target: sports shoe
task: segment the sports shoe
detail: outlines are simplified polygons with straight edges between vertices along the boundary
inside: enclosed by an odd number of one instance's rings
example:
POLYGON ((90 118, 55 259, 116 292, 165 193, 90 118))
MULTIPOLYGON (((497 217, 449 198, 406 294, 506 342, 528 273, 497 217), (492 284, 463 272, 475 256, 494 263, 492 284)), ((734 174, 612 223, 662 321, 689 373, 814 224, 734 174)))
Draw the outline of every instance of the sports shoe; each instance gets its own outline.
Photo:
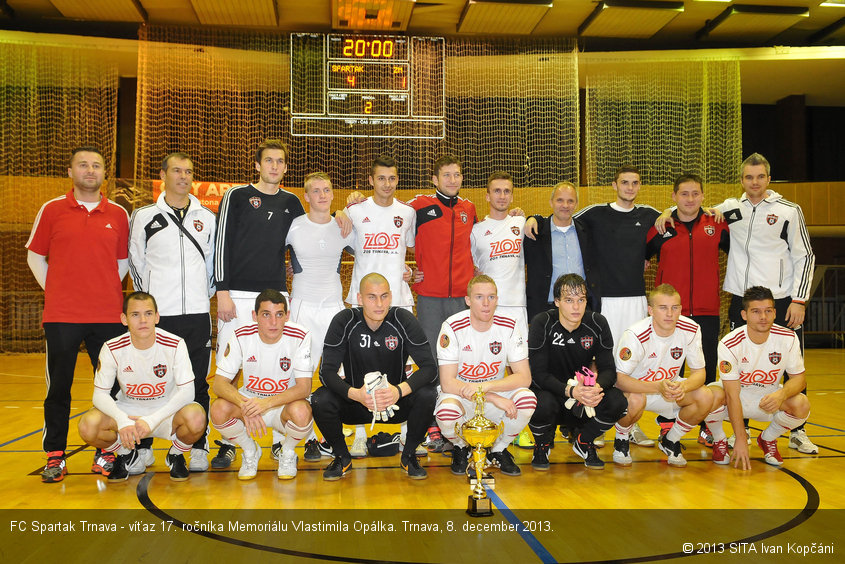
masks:
POLYGON ((451 472, 456 475, 464 475, 466 471, 468 463, 470 448, 468 447, 460 447, 454 446, 452 452, 452 460, 450 466, 451 472))
POLYGON ((533 434, 527 427, 522 430, 518 436, 514 439, 513 444, 520 448, 525 449, 533 449, 535 445, 533 434))
POLYGON ((138 452, 139 458, 143 463, 145 468, 151 466, 155 463, 155 457, 152 448, 140 447, 136 449, 138 452))
MULTIPOLYGON (((729 448, 734 448, 736 437, 735 435, 731 435, 727 440, 729 448)), ((747 438, 747 444, 751 446, 751 436, 749 427, 745 427, 746 434, 747 438)))
POLYGON ((190 451, 190 457, 189 470, 192 472, 206 472, 209 468, 208 453, 208 444, 206 440, 204 444, 204 448, 192 448, 190 451))
POLYGON ((138 448, 134 450, 138 455, 126 460, 126 469, 129 476, 138 475, 145 473, 148 466, 152 465, 154 462, 154 456, 152 456, 152 450, 148 448, 138 448), (146 460, 152 457, 152 461, 148 464, 146 460))
POLYGON ((47 483, 53 483, 62 481, 64 477, 67 473, 65 457, 64 451, 50 451, 52 452, 47 452, 48 460, 41 474, 42 482, 47 483))
POLYGON ((534 448, 532 460, 531 464, 534 469, 540 471, 547 471, 550 466, 548 455, 549 451, 549 444, 543 444, 537 443, 534 448))
POLYGON ((297 474, 297 467, 298 457, 295 452, 292 450, 289 452, 284 452, 280 455, 277 473, 278 479, 285 480, 289 480, 295 478, 297 474))
POLYGON ((91 471, 94 473, 100 474, 107 477, 113 469, 115 459, 115 455, 111 452, 104 452, 98 448, 95 453, 91 471))
POLYGON ((272 443, 271 450, 271 457, 276 460, 280 460, 281 453, 282 449, 282 442, 272 443))
POLYGON ((585 466, 589 469, 600 470, 604 468, 605 464, 598 456, 594 445, 590 443, 582 443, 579 436, 572 444, 573 452, 585 460, 585 466))
POLYGON ((257 474, 257 470, 259 461, 262 455, 262 447, 256 443, 253 443, 256 449, 253 455, 249 455, 244 451, 242 454, 242 462, 238 474, 238 480, 252 480, 257 474))
POLYGON ((764 459, 767 464, 775 466, 780 466, 783 464, 783 460, 778 450, 777 444, 777 440, 769 441, 763 441, 762 434, 757 437, 757 443, 764 453, 764 459))
POLYGON ((629 441, 634 444, 643 447, 652 447, 655 445, 655 441, 649 438, 642 430, 636 422, 633 427, 629 433, 629 441))
POLYGON ((356 437, 353 442, 352 446, 350 447, 349 452, 352 458, 358 458, 358 459, 367 457, 368 455, 366 443, 366 438, 356 437))
POLYGON ((323 472, 323 479, 326 481, 334 481, 338 480, 348 473, 352 466, 352 460, 351 458, 344 464, 340 456, 336 456, 323 472))
POLYGON ((175 454, 168 453, 166 457, 166 464, 170 471, 170 480, 179 482, 188 480, 190 473, 186 463, 183 453, 175 454))
POLYGON ((217 455, 211 459, 211 467, 215 469, 224 469, 230 467, 236 456, 236 450, 234 445, 227 444, 219 440, 214 441, 219 448, 217 455))
POLYGON ((722 465, 727 465, 730 461, 730 457, 728 453, 728 448, 727 439, 722 439, 724 440, 717 441, 713 443, 713 451, 712 458, 714 463, 722 465))
POLYGON ((790 439, 788 444, 789 448, 796 449, 801 453, 810 454, 818 454, 818 448, 808 437, 804 429, 794 430, 790 433, 790 439))
POLYGON ((426 444, 427 450, 430 452, 436 452, 443 453, 451 451, 454 447, 452 443, 443 437, 439 428, 440 427, 432 426, 427 430, 428 440, 426 444))
POLYGON ((499 452, 488 452, 487 457, 488 461, 490 461, 492 465, 498 467, 502 474, 510 476, 519 476, 521 473, 520 467, 516 465, 512 454, 506 449, 499 452))
MULTIPOLYGON (((562 424, 559 426, 559 430, 561 435, 564 440, 569 440, 571 434, 572 434, 569 428, 562 424)), ((553 445, 553 440, 552 443, 553 445)))
POLYGON ((674 420, 662 421, 659 420, 658 422, 660 429, 658 440, 658 442, 669 432, 674 424, 674 420))
POLYGON ((622 466, 632 466, 632 458, 630 455, 630 446, 628 438, 623 439, 617 437, 614 441, 614 445, 613 460, 615 464, 622 466))
POLYGON ((697 440, 699 444, 701 444, 708 448, 713 448, 714 444, 714 440, 712 434, 709 429, 705 427, 704 429, 700 430, 700 432, 697 440))
POLYGON ((418 457, 416 453, 407 456, 403 454, 400 459, 400 465, 402 469, 406 471, 409 478, 418 480, 427 478, 427 472, 419 463, 418 457))
POLYGON ((128 453, 123 455, 119 455, 115 457, 115 462, 112 471, 107 478, 110 482, 122 481, 126 481, 130 475, 128 468, 134 464, 138 458, 138 451, 134 449, 128 453))
POLYGON ((661 439, 658 446, 661 451, 668 456, 668 465, 680 468, 686 467, 687 463, 682 454, 682 450, 684 447, 680 441, 674 442, 669 441, 665 434, 661 439))
POLYGON ((597 448, 603 448, 605 445, 605 436, 603 432, 600 436, 595 439, 594 438, 593 445, 597 448))
POLYGON ((304 460, 308 462, 320 462, 322 455, 317 439, 312 439, 305 442, 304 449, 304 460))

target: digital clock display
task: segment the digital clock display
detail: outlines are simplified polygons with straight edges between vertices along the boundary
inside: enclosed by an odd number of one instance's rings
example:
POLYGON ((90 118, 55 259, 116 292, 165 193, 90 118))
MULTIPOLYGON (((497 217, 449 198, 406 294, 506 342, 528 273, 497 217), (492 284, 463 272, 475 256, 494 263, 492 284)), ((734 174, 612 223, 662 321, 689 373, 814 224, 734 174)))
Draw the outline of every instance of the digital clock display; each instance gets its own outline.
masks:
POLYGON ((328 59, 343 59, 389 61, 408 61, 408 38, 399 36, 366 36, 328 35, 328 59))

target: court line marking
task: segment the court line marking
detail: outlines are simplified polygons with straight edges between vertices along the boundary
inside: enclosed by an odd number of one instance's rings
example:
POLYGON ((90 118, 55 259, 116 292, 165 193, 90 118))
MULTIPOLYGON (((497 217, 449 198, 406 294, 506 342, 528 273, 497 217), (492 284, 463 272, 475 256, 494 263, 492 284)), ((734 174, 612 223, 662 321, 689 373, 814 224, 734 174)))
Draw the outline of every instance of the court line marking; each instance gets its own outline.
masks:
POLYGON ((534 535, 523 526, 522 522, 514 513, 494 491, 488 489, 487 494, 504 517, 513 525, 517 526, 517 531, 522 539, 544 564, 555 564, 557 560, 542 544, 534 535))
MULTIPOLYGON (((0 444, 0 448, 8 445, 28 437, 38 433, 43 432, 44 428, 43 427, 36 430, 18 437, 10 440, 4 443, 0 444)), ((85 412, 80 413, 70 417, 69 420, 71 420, 84 414, 85 412)))

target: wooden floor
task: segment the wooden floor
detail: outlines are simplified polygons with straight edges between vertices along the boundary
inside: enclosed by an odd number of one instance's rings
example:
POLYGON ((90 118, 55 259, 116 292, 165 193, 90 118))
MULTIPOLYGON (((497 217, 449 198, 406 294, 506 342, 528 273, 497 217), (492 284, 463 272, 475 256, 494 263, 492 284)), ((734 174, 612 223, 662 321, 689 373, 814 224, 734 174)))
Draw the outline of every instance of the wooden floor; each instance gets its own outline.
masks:
MULTIPOLYGON (((803 556, 793 551, 808 547, 834 553, 808 556, 813 561, 841 561, 845 494, 845 350, 809 350, 806 359, 812 411, 806 430, 821 451, 813 457, 788 448, 785 436, 778 442, 786 464, 780 469, 765 465, 755 444, 751 471, 743 472, 711 463, 709 450, 697 444, 693 433, 685 437, 687 468, 669 468, 658 449, 632 446, 633 467, 613 467, 610 445, 598 452, 609 465, 602 471, 589 471, 561 438, 551 452, 551 470, 539 473, 530 467, 531 451, 511 447, 524 475, 517 477, 501 476, 495 469, 494 517, 470 518, 465 513, 468 485, 449 471, 449 457, 434 453, 422 462, 429 472, 428 480, 410 481, 398 467, 398 457, 355 460, 351 474, 337 482, 324 482, 320 474, 328 459, 318 463, 299 462, 299 474, 294 481, 278 481, 266 439, 257 479, 245 483, 235 479, 240 455, 230 470, 191 475, 189 482, 171 483, 164 462, 167 443, 156 441, 156 464, 145 474, 116 485, 90 472, 93 449, 82 445, 74 423, 90 405, 92 374, 86 357, 80 356, 74 389, 68 463, 69 475, 59 484, 41 484, 39 474, 45 460, 41 450, 42 402, 44 392, 43 355, 0 356, 0 372, 7 392, 0 404, 0 531, 0 562, 36 561, 59 556, 68 562, 100 560, 105 550, 114 560, 146 562, 189 562, 251 557, 289 562, 449 562, 486 560, 492 562, 638 562, 683 558, 692 545, 697 561, 780 561, 803 556)), ((649 416, 642 426, 649 436, 657 436, 657 427, 649 416)), ((752 437, 763 427, 752 421, 752 437)))

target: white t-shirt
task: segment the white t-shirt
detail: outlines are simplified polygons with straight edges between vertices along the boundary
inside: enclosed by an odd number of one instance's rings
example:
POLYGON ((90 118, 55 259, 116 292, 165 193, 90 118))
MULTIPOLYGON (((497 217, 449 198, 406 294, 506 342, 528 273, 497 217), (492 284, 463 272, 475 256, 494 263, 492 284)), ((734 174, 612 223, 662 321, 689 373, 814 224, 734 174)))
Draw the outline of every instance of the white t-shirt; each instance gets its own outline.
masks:
POLYGON ((795 374, 803 373, 805 369, 799 341, 794 331, 778 325, 773 325, 766 343, 758 344, 752 342, 747 333, 747 326, 740 327, 729 333, 720 341, 718 349, 719 373, 722 380, 740 380, 742 393, 750 393, 761 396, 771 393, 777 389, 784 373, 795 374))
POLYGON ((391 205, 386 207, 378 206, 371 197, 360 203, 348 205, 346 212, 353 223, 355 234, 355 259, 349 292, 345 301, 352 305, 357 305, 357 295, 360 281, 366 274, 377 272, 388 280, 392 293, 392 305, 401 307, 413 306, 413 297, 408 283, 404 281, 406 249, 414 246, 416 212, 412 207, 395 199, 391 205))
POLYGON ((442 324, 437 345, 438 361, 440 365, 458 364, 457 379, 462 382, 477 383, 505 378, 505 366, 528 358, 527 345, 516 326, 516 322, 512 318, 495 315, 490 329, 483 332, 474 330, 470 323, 470 310, 465 310, 449 317, 442 324))
POLYGON ((525 217, 509 216, 502 220, 495 220, 487 216, 483 221, 473 226, 471 234, 472 253, 474 262, 480 272, 489 276, 495 281, 498 291, 498 304, 502 306, 526 306, 526 300, 523 246, 525 217))
POLYGON ((615 360, 617 371, 639 380, 654 382, 662 380, 678 380, 680 369, 685 360, 690 369, 699 369, 705 366, 701 341, 701 333, 699 325, 686 316, 680 316, 674 332, 669 337, 660 337, 653 331, 651 316, 639 321, 624 331, 616 351, 615 360))
POLYGON ((265 343, 260 339, 257 323, 236 329, 217 361, 217 374, 233 381, 239 370, 243 370, 243 382, 239 392, 246 397, 270 397, 278 394, 295 385, 295 378, 312 378, 311 355, 311 339, 310 332, 302 326, 288 321, 284 326, 282 336, 276 343, 270 344, 265 343))
POLYGON ((324 224, 313 223, 306 214, 294 219, 287 234, 286 245, 292 248, 291 263, 294 271, 293 280, 292 298, 311 303, 337 302, 342 300, 342 286, 340 276, 340 264, 343 251, 353 252, 355 239, 351 232, 346 238, 341 236, 340 228, 333 219, 324 224))

